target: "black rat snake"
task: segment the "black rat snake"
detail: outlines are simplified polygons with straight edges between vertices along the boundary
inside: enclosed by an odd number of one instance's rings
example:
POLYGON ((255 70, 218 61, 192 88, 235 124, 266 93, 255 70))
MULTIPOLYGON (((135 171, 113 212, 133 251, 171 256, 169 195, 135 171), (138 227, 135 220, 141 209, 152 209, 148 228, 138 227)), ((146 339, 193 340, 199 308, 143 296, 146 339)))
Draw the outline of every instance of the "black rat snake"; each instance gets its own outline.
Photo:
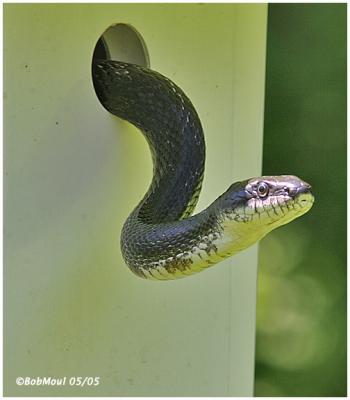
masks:
POLYGON ((264 176, 235 183, 205 210, 191 217, 201 189, 205 159, 205 144, 201 122, 194 107, 184 92, 169 79, 150 69, 118 61, 98 60, 93 62, 92 70, 94 86, 99 99, 107 110, 118 117, 128 121, 140 129, 147 139, 153 158, 153 179, 146 194, 125 222, 121 235, 121 250, 126 263, 134 273, 143 278, 165 280, 187 276, 200 271, 252 245, 272 230, 302 215, 311 208, 314 198, 310 191, 310 185, 294 176, 264 176))

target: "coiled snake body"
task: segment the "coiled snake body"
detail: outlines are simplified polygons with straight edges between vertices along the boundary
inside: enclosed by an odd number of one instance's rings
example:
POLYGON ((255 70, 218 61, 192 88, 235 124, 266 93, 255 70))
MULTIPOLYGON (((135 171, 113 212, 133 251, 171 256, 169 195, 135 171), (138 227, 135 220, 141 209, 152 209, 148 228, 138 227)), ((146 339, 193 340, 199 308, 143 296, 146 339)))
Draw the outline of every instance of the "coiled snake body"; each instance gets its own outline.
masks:
POLYGON ((205 142, 200 120, 194 107, 184 92, 169 79, 150 69, 118 61, 102 60, 93 62, 92 74, 96 92, 103 106, 113 114, 132 123, 142 131, 148 141, 153 161, 153 178, 147 193, 125 222, 121 235, 121 247, 123 256, 127 264, 134 273, 142 278, 166 280, 187 276, 200 271, 250 246, 275 228, 289 222, 308 211, 313 203, 313 196, 310 191, 311 186, 294 176, 267 176, 250 179, 235 183, 206 209, 191 217, 197 202, 203 178, 205 158, 205 142))

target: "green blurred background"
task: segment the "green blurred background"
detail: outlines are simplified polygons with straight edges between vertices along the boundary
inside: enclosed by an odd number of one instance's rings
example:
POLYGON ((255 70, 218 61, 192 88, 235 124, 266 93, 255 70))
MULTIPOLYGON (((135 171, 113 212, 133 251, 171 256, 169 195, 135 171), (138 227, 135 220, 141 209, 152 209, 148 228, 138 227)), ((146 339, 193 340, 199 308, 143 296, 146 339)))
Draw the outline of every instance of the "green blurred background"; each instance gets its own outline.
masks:
POLYGON ((296 174, 312 184, 316 200, 312 211, 299 220, 270 234, 260 245, 259 284, 257 318, 257 339, 255 396, 346 396, 346 41, 346 4, 270 4, 268 16, 268 32, 263 174, 296 174))

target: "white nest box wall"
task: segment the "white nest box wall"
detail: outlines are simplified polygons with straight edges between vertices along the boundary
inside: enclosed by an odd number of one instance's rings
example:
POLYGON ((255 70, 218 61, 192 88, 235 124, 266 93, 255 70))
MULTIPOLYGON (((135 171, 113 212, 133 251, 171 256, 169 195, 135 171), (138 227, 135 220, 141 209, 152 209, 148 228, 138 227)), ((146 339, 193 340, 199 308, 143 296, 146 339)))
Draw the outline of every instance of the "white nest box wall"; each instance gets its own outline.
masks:
MULTIPOLYGON (((5 215, 5 355, 4 389, 7 396, 251 396, 253 391, 257 254, 256 246, 202 273, 185 279, 166 282, 145 281, 133 275, 125 265, 120 254, 119 237, 123 222, 147 189, 152 175, 150 154, 145 140, 135 127, 105 112, 95 95, 91 75, 91 61, 95 45, 101 34, 112 24, 130 24, 139 33, 144 47, 139 55, 154 69, 174 80, 188 95, 197 109, 205 131, 207 154, 204 184, 197 211, 207 206, 235 181, 261 174, 267 4, 4 4, 5 215), (17 386, 16 377, 45 377, 68 377, 64 386, 17 386), (69 377, 99 377, 99 385, 81 387, 68 384, 69 377)), ((122 40, 119 50, 132 58, 138 52, 122 40)))

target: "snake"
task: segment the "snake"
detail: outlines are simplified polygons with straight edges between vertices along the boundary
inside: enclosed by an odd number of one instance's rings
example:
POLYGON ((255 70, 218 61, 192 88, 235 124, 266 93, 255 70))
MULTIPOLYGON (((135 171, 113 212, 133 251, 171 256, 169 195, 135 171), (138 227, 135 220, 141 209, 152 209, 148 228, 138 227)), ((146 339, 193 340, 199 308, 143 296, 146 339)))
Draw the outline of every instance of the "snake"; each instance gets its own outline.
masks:
POLYGON ((107 111, 137 127, 145 137, 150 149, 153 165, 153 177, 147 192, 125 221, 120 236, 121 253, 129 269, 139 277, 151 280, 169 280, 186 277, 201 272, 256 243, 272 230, 288 223, 309 211, 315 201, 310 184, 293 175, 260 176, 242 180, 234 183, 209 206, 197 214, 193 214, 201 190, 205 165, 205 143, 202 125, 197 111, 184 91, 170 79, 156 71, 140 65, 108 59, 94 59, 92 66, 93 86, 100 102, 107 111))

